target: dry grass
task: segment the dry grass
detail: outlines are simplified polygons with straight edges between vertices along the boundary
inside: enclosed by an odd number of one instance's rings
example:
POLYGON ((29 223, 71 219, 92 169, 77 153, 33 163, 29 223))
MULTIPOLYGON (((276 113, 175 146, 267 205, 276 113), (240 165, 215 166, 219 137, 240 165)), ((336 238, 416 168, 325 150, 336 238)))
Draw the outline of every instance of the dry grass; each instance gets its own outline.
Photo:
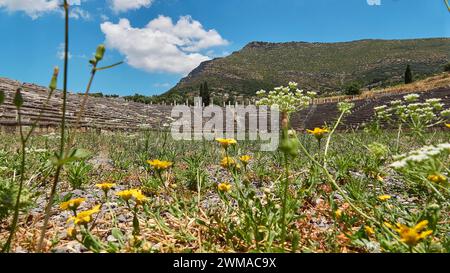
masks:
POLYGON ((413 93, 425 92, 435 90, 441 88, 450 88, 450 73, 445 72, 438 75, 421 80, 415 82, 410 84, 402 84, 382 89, 371 90, 369 91, 365 91, 359 96, 338 96, 322 98, 316 100, 315 103, 318 104, 330 103, 344 101, 350 101, 361 100, 388 95, 391 95, 407 93, 413 93))

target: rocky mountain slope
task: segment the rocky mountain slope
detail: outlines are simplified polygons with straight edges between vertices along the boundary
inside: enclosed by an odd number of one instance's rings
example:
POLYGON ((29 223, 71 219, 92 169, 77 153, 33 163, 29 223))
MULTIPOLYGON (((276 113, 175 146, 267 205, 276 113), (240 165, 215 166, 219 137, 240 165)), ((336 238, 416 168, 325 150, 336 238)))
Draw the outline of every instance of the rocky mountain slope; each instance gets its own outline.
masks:
POLYGON ((251 42, 241 50, 223 58, 216 59, 202 63, 174 87, 162 96, 170 101, 174 99, 181 101, 197 93, 201 82, 207 81, 210 89, 216 98, 222 99, 231 96, 253 96, 258 89, 267 89, 294 81, 298 82, 303 89, 310 91, 317 91, 324 95, 330 95, 342 93, 344 86, 349 83, 357 81, 365 88, 371 88, 381 86, 388 86, 402 81, 406 65, 410 64, 416 78, 424 77, 442 71, 443 67, 450 59, 450 38, 436 38, 432 39, 394 40, 365 40, 337 43, 311 43, 301 42, 279 43, 251 42))

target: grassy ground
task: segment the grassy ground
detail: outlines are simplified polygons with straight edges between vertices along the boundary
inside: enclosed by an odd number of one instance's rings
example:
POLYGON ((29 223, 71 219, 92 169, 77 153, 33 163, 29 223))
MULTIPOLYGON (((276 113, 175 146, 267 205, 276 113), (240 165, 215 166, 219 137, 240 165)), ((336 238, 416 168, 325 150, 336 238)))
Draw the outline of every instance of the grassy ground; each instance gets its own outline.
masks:
MULTIPOLYGON (((239 142, 225 150, 217 142, 205 141, 193 142, 173 141, 167 132, 113 133, 84 133, 79 135, 76 146, 90 152, 88 157, 65 165, 53 207, 43 251, 57 252, 279 252, 450 252, 450 218, 448 181, 434 181, 430 175, 449 176, 449 149, 441 149, 441 153, 422 162, 422 167, 411 164, 406 169, 396 170, 388 165, 397 160, 394 156, 414 150, 428 144, 449 143, 448 131, 427 132, 424 143, 404 132, 397 140, 397 132, 372 131, 344 132, 333 135, 325 157, 325 138, 320 148, 314 136, 301 135, 300 139, 309 154, 302 153, 286 162, 281 152, 260 152, 256 142, 239 142), (68 221, 75 212, 60 209, 62 202, 75 198, 86 198, 76 210, 76 216, 100 204, 87 221, 74 226, 74 221, 68 221), (172 167, 157 172, 146 160, 159 159, 174 162, 172 167), (128 189, 141 189, 142 196, 136 195, 127 202, 116 193, 128 189), (95 185, 104 182, 110 182, 116 185, 106 194, 95 185), (222 164, 225 155, 231 156, 236 164, 222 164), (248 166, 239 160, 242 154, 251 156, 248 166)), ((25 179, 25 190, 22 196, 19 226, 11 250, 22 253, 35 251, 55 166, 49 163, 59 143, 58 136, 50 134, 32 137, 28 146, 25 179)), ((20 168, 19 137, 1 134, 0 156, 0 243, 7 240, 20 168)))

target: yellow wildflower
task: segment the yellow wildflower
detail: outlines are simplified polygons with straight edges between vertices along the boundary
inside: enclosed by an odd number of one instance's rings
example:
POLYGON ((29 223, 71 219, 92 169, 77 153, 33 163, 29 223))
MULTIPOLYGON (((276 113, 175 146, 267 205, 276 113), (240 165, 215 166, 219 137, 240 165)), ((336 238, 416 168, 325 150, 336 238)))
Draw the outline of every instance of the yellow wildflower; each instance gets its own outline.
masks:
POLYGON ((218 186, 218 190, 222 192, 227 192, 231 191, 232 186, 231 184, 227 182, 222 182, 224 183, 220 183, 218 186))
POLYGON ((220 165, 224 168, 228 168, 232 167, 236 165, 236 161, 232 158, 230 157, 224 157, 221 162, 220 165))
POLYGON ((375 233, 374 229, 373 228, 369 226, 366 226, 364 227, 366 234, 370 236, 370 235, 374 235, 375 233))
POLYGON ((60 204, 60 209, 65 210, 69 210, 74 211, 87 199, 83 198, 78 198, 74 199, 64 202, 60 204))
POLYGON ((252 158, 250 158, 252 157, 248 155, 244 155, 239 158, 240 160, 244 165, 244 166, 248 165, 248 164, 252 158))
POLYGON ((449 179, 445 176, 441 174, 437 173, 436 174, 432 174, 428 176, 428 180, 435 183, 439 184, 442 183, 446 183, 448 180, 449 179))
POLYGON ((155 170, 160 171, 165 170, 169 168, 173 165, 173 163, 168 161, 163 161, 156 159, 154 160, 148 160, 147 163, 152 166, 155 170))
POLYGON ((77 216, 73 217, 70 218, 69 221, 73 221, 75 225, 85 225, 92 221, 92 215, 99 212, 100 210, 100 205, 98 205, 96 206, 90 210, 84 211, 77 214, 77 216))
POLYGON ((426 227, 428 225, 428 221, 424 220, 419 223, 415 226, 411 228, 402 224, 397 224, 395 229, 391 224, 386 225, 386 223, 384 224, 399 233, 402 242, 403 242, 412 247, 418 244, 420 240, 421 240, 427 237, 432 234, 432 230, 423 231, 426 227))
POLYGON ((216 140, 223 148, 227 149, 229 146, 237 144, 237 141, 235 139, 231 139, 217 138, 216 140))
POLYGON ((142 194, 141 190, 134 190, 133 193, 133 197, 136 202, 136 204, 140 205, 146 202, 147 200, 148 202, 148 198, 143 194, 142 194))
POLYGON ((69 227, 66 232, 68 237, 71 237, 72 238, 76 236, 77 232, 77 230, 73 227, 69 227))
POLYGON ((116 186, 116 184, 112 183, 105 182, 105 183, 98 184, 94 185, 99 188, 105 192, 109 191, 112 188, 116 186))
POLYGON ((379 182, 384 182, 384 177, 379 174, 378 174, 376 178, 379 182))
POLYGON ((135 192, 135 190, 133 189, 129 190, 127 190, 121 191, 116 193, 116 195, 123 199, 123 200, 128 201, 132 198, 135 192))
POLYGON ((320 139, 324 137, 325 134, 330 132, 329 130, 324 128, 319 128, 317 127, 313 130, 307 130, 307 134, 308 133, 312 135, 318 139, 320 140, 320 139))
POLYGON ((336 218, 339 219, 342 217, 343 211, 340 209, 339 209, 334 212, 336 213, 334 213, 336 218))
POLYGON ((117 195, 127 202, 133 198, 135 200, 136 204, 140 205, 146 202, 148 199, 143 193, 142 195, 142 191, 137 189, 128 189, 130 190, 126 190, 116 193, 116 195, 117 195))
POLYGON ((392 196, 388 195, 380 195, 382 196, 378 196, 378 199, 381 201, 386 201, 392 198, 392 196))
POLYGON ((446 127, 449 128, 450 128, 450 122, 449 124, 445 124, 446 127))

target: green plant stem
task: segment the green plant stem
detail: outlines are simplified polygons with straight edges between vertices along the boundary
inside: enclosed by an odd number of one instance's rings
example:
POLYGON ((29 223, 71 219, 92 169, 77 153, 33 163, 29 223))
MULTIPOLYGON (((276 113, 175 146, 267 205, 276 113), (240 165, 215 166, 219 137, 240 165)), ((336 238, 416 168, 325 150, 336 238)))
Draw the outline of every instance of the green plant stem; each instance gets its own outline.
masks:
POLYGON ((289 164, 288 155, 286 154, 284 155, 285 159, 285 177, 283 185, 283 189, 282 210, 282 219, 281 242, 283 251, 284 251, 284 247, 286 236, 286 207, 288 194, 289 180, 289 164))
POLYGON ((355 205, 353 203, 347 195, 337 183, 329 172, 326 167, 319 163, 314 157, 310 155, 302 143, 300 141, 300 147, 304 154, 315 164, 320 168, 323 170, 329 181, 332 185, 334 187, 339 191, 346 202, 348 202, 351 207, 359 214, 364 218, 375 222, 377 221, 372 217, 371 217, 366 214, 360 209, 355 205))
MULTIPOLYGON (((64 156, 65 135, 66 117, 67 90, 68 68, 69 41, 69 6, 67 0, 64 0, 65 22, 65 45, 64 68, 63 97, 62 111, 61 130, 61 137, 59 159, 61 160, 64 156)), ((41 252, 43 247, 44 240, 47 229, 48 222, 50 217, 51 209, 56 191, 57 186, 62 167, 62 165, 58 164, 53 183, 49 199, 45 211, 44 221, 38 243, 37 252, 41 252)))
POLYGON ((234 171, 233 173, 233 178, 236 185, 237 190, 241 200, 242 200, 244 206, 244 210, 246 210, 250 219, 253 224, 255 243, 256 248, 259 252, 260 248, 258 240, 258 224, 253 216, 253 212, 251 207, 248 204, 248 200, 246 196, 244 194, 241 187, 242 184, 240 183, 236 173, 234 171))
MULTIPOLYGON (((44 109, 41 109, 37 118, 33 124, 32 125, 29 131, 25 137, 25 142, 27 142, 31 136, 37 126, 42 118, 44 111, 44 109)), ((47 107, 51 97, 54 91, 55 90, 51 89, 48 96, 47 96, 46 100, 43 105, 43 108, 45 108, 47 107)))
MULTIPOLYGON (((198 219, 200 219, 201 205, 201 190, 202 182, 200 176, 199 170, 198 167, 196 171, 197 177, 197 205, 198 209, 197 214, 198 219)), ((201 234, 201 230, 199 227, 198 232, 198 241, 199 245, 200 253, 202 252, 202 243, 201 234)))
MULTIPOLYGON (((9 236, 5 244, 2 249, 2 252, 9 252, 10 248, 18 222, 20 201, 21 196, 23 188, 23 183, 24 179, 23 175, 25 171, 26 154, 26 150, 25 148, 29 139, 42 118, 45 109, 41 109, 37 118, 26 135, 24 135, 22 126, 21 121, 21 116, 20 109, 18 109, 19 123, 21 143, 21 151, 22 155, 21 164, 21 174, 18 193, 16 201, 13 219, 9 236)), ((47 107, 48 104, 53 93, 54 89, 50 89, 50 91, 43 105, 43 108, 47 107)))
POLYGON ((327 157, 330 144, 331 140, 332 137, 338 127, 341 122, 342 119, 345 114, 345 111, 342 111, 335 125, 332 130, 328 136, 325 148, 324 155, 324 167, 326 170, 327 164, 327 157))
POLYGON ((68 154, 70 149, 72 146, 76 138, 77 132, 77 130, 81 128, 80 127, 81 120, 84 114, 91 87, 97 71, 108 69, 114 67, 123 63, 124 62, 121 62, 108 66, 100 68, 97 68, 97 63, 94 63, 91 71, 91 75, 85 92, 83 95, 83 99, 81 105, 80 110, 77 115, 77 117, 74 128, 75 128, 73 132, 69 135, 67 143, 66 152, 66 154, 68 154))
POLYGON ((383 225, 382 223, 380 224, 375 218, 370 216, 365 213, 352 202, 352 201, 337 183, 327 169, 315 159, 314 158, 306 149, 302 143, 300 141, 300 147, 304 154, 316 165, 323 170, 327 177, 327 178, 332 185, 333 186, 339 191, 345 201, 361 216, 367 220, 374 222, 372 223, 377 223, 387 232, 403 245, 408 246, 403 242, 401 242, 399 238, 388 228, 383 225))
POLYGON ((402 128, 402 124, 401 122, 398 128, 397 138, 396 145, 396 150, 395 148, 396 153, 399 153, 399 147, 400 139, 402 128))
POLYGON ((80 110, 78 113, 75 125, 75 128, 73 132, 69 135, 67 143, 66 154, 68 154, 70 149, 72 146, 74 139, 75 141, 77 130, 79 129, 82 116, 83 116, 89 93, 97 70, 96 69, 96 64, 94 64, 92 70, 91 69, 91 74, 86 90, 83 96, 83 99, 81 105, 80 110))
POLYGON ((24 137, 22 124, 21 119, 21 115, 20 108, 18 108, 18 119, 19 127, 21 142, 21 165, 20 169, 21 171, 19 185, 19 189, 17 195, 14 211, 13 220, 10 228, 10 232, 7 240, 2 249, 3 254, 10 251, 11 244, 17 227, 19 215, 20 201, 21 196, 23 188, 25 171, 26 153, 26 142, 24 137))
POLYGON ((328 137, 325 149, 324 156, 324 163, 323 165, 318 162, 314 157, 310 155, 302 143, 300 141, 300 146, 305 155, 315 164, 324 171, 328 179, 332 185, 333 186, 340 192, 342 196, 356 212, 366 219, 376 222, 376 220, 372 217, 371 217, 366 214, 359 208, 353 203, 347 195, 337 183, 329 172, 326 165, 326 160, 330 142, 331 142, 331 138, 339 125, 346 111, 342 111, 333 129, 330 133, 328 137))

